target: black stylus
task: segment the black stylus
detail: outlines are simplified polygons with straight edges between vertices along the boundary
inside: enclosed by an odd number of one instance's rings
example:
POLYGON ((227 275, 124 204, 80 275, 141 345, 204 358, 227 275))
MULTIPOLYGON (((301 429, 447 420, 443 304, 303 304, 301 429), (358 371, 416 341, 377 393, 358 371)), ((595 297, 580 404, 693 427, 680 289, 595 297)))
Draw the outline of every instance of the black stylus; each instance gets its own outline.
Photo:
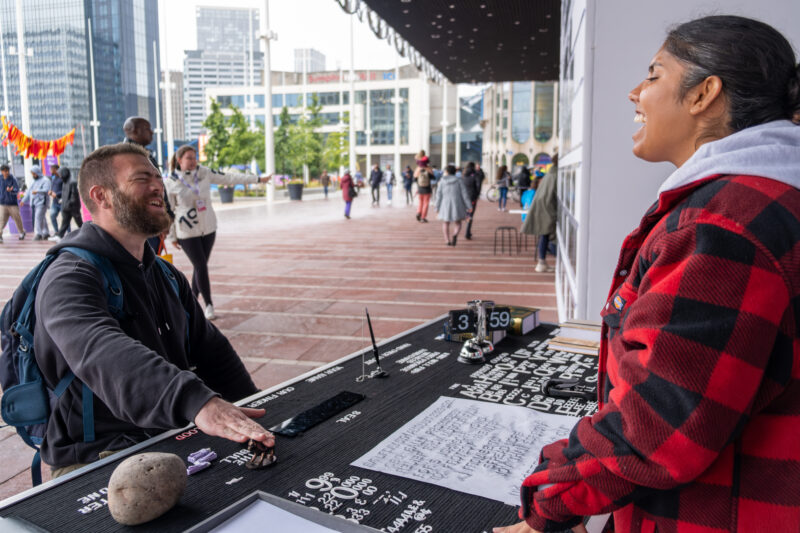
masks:
POLYGON ((365 306, 365 311, 367 320, 372 343, 373 349, 373 353, 375 360, 377 368, 377 373, 374 377, 386 377, 389 375, 383 371, 380 365, 379 353, 378 348, 376 344, 373 329, 371 323, 370 317, 367 309, 365 306))

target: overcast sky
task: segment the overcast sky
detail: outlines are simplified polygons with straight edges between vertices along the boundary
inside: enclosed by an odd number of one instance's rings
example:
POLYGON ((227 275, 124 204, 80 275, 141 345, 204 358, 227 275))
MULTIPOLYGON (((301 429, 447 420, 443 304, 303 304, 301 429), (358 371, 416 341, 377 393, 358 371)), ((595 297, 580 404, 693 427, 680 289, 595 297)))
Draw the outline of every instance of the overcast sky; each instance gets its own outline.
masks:
MULTIPOLYGON (((314 48, 326 55, 326 68, 332 70, 337 68, 337 62, 341 62, 343 68, 348 69, 350 64, 349 47, 349 16, 342 10, 336 0, 269 0, 269 20, 272 31, 278 33, 278 40, 271 43, 271 65, 273 70, 294 71, 294 48, 314 48)), ((219 6, 256 8, 263 14, 265 0, 159 0, 162 37, 162 65, 166 64, 172 70, 183 70, 183 50, 196 49, 196 31, 195 8, 199 6, 219 6), (166 29, 168 33, 166 47, 163 41, 166 29)), ((356 68, 394 68, 396 53, 386 40, 379 40, 365 23, 355 18, 355 51, 354 56, 356 68)), ((476 87, 462 86, 458 92, 463 95, 475 93, 476 87)), ((406 58, 400 58, 400 65, 407 64, 406 58)))

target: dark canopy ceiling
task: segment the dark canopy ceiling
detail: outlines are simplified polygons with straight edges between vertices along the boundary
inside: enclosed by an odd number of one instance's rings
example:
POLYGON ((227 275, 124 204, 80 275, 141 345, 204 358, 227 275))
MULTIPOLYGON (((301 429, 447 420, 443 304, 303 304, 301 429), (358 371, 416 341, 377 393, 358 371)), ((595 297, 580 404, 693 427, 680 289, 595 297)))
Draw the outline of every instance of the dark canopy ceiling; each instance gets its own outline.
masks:
POLYGON ((390 25, 444 75, 452 82, 457 83, 522 80, 548 81, 558 79, 559 71, 560 0, 364 0, 366 4, 390 25))

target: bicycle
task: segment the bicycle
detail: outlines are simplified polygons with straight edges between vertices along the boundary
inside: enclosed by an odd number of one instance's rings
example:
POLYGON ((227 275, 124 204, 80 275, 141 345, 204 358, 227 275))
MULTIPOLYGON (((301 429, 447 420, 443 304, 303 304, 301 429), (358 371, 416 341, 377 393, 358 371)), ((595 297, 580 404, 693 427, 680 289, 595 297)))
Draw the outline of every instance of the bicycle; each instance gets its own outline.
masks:
MULTIPOLYGON (((495 184, 490 186, 485 195, 486 199, 490 202, 495 203, 499 201, 500 195, 499 187, 495 184)), ((519 187, 510 187, 508 193, 508 198, 510 201, 519 202, 521 197, 522 192, 519 187)))

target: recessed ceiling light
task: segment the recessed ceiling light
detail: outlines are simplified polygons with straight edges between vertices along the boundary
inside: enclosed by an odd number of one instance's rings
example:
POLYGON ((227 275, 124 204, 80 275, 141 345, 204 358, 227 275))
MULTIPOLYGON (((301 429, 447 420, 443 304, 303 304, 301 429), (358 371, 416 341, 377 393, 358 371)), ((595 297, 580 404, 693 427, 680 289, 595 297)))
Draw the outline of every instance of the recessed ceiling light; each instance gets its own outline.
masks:
POLYGON ((455 7, 455 4, 450 4, 449 7, 451 9, 455 9, 456 5, 455 7))
POLYGON ((431 38, 433 39, 437 39, 441 37, 440 36, 439 34, 431 34, 431 38))
POLYGON ((539 31, 541 33, 546 33, 548 32, 548 28, 540 28, 539 31))
POLYGON ((455 22, 455 18, 451 17, 449 20, 451 21, 449 22, 455 22))
POLYGON ((401 11, 405 14, 408 14, 409 12, 409 10, 407 9, 403 9, 403 11, 401 11))
POLYGON ((520 21, 515 21, 514 24, 516 25, 520 25, 520 21))
POLYGON ((486 16, 489 17, 493 17, 493 13, 489 12, 486 16))
POLYGON ((411 26, 411 24, 405 24, 406 29, 407 28, 410 28, 411 26))
POLYGON ((441 19, 443 15, 442 14, 438 14, 437 13, 436 18, 441 19))

